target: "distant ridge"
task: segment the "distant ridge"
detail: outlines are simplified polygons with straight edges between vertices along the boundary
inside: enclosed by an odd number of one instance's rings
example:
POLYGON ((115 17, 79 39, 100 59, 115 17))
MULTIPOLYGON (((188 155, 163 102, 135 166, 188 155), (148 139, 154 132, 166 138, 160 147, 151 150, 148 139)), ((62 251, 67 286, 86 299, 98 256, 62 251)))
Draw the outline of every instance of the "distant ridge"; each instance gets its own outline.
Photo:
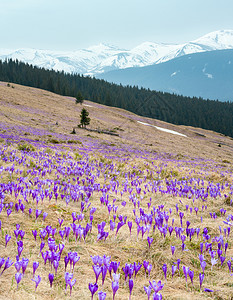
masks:
POLYGON ((207 34, 200 38, 190 42, 178 45, 174 44, 168 44, 149 42, 145 42, 130 50, 122 49, 111 45, 101 44, 84 49, 71 52, 54 51, 34 49, 22 49, 12 50, 0 49, 0 59, 4 60, 5 58, 22 61, 39 67, 41 67, 52 70, 63 71, 69 73, 77 73, 87 75, 95 75, 113 70, 123 69, 133 67, 142 67, 160 63, 188 54, 210 51, 228 49, 233 49, 233 30, 221 30, 207 34))
POLYGON ((166 62, 150 66, 139 68, 130 68, 122 70, 118 70, 105 73, 97 77, 117 84, 128 85, 133 85, 137 86, 165 92, 174 93, 180 95, 192 97, 201 97, 205 99, 210 99, 224 101, 233 101, 233 50, 219 50, 215 51, 211 51, 186 55, 174 59, 166 62))

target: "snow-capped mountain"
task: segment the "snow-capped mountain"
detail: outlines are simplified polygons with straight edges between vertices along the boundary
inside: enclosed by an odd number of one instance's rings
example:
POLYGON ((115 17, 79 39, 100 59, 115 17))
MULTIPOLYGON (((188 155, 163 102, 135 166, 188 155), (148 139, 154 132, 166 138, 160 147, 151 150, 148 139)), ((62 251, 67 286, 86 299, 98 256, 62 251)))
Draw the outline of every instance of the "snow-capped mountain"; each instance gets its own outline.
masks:
POLYGON ((212 32, 196 40, 179 45, 173 44, 166 44, 146 42, 130 50, 122 49, 113 46, 102 44, 84 49, 71 52, 52 51, 33 49, 24 49, 12 50, 0 49, 0 59, 3 60, 7 58, 17 59, 40 67, 73 73, 78 73, 86 75, 94 75, 113 70, 122 69, 133 67, 143 67, 168 61, 177 57, 189 54, 216 50, 233 49, 233 30, 222 30, 220 31, 212 32))

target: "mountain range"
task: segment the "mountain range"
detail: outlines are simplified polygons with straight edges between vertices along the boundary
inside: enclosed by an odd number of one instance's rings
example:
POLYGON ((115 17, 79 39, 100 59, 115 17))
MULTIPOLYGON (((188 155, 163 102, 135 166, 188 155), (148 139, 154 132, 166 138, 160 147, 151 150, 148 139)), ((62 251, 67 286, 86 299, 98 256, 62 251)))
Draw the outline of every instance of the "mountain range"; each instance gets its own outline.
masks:
POLYGON ((225 101, 233 101, 233 49, 228 50, 219 50, 190 54, 175 58, 166 62, 145 67, 137 68, 129 68, 122 70, 111 71, 106 73, 100 74, 97 78, 103 79, 109 82, 125 85, 129 85, 147 88, 154 90, 192 97, 200 97, 207 99, 225 101))
POLYGON ((0 49, 0 60, 10 59, 22 61, 39 67, 72 73, 77 73, 85 75, 95 76, 98 74, 105 73, 109 71, 135 67, 143 67, 168 61, 181 56, 189 54, 218 50, 233 49, 233 30, 223 30, 210 33, 200 38, 190 42, 182 44, 168 44, 148 42, 143 43, 130 50, 123 49, 113 46, 102 44, 84 49, 71 52, 31 49, 20 49, 14 50, 4 49, 0 49))

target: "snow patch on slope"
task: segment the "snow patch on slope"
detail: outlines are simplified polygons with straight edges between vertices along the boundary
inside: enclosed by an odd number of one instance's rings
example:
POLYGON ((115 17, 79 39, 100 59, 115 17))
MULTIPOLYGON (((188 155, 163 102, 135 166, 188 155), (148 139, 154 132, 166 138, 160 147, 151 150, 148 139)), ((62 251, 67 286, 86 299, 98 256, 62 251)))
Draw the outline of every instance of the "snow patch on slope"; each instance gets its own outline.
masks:
POLYGON ((173 72, 170 76, 172 77, 176 75, 178 75, 176 74, 180 72, 181 71, 177 71, 173 72))
POLYGON ((136 121, 139 123, 143 125, 150 126, 156 128, 156 129, 164 132, 173 134, 185 137, 187 137, 187 136, 176 131, 171 130, 160 127, 153 125, 151 125, 151 124, 139 121, 136 121))

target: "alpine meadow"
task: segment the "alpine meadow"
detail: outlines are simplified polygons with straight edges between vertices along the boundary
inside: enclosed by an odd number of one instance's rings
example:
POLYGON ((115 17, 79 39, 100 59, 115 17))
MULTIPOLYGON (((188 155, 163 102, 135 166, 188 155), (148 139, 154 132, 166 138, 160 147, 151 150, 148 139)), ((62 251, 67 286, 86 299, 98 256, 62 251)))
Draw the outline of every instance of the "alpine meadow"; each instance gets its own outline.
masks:
POLYGON ((233 32, 233 1, 137 0, 118 1, 44 0, 1 1, 0 18, 0 223, 0 300, 208 300, 233 300, 233 32))
POLYGON ((232 197, 233 190, 232 157, 233 139, 222 134, 189 126, 172 124, 140 116, 128 111, 85 100, 78 104, 75 97, 63 96, 43 90, 1 81, 0 90, 1 120, 0 124, 1 222, 0 248, 1 282, 0 294, 2 299, 61 299, 65 298, 88 299, 201 299, 228 299, 233 296, 232 291, 232 197), (84 129, 79 126, 82 108, 89 112, 90 124, 84 129))

